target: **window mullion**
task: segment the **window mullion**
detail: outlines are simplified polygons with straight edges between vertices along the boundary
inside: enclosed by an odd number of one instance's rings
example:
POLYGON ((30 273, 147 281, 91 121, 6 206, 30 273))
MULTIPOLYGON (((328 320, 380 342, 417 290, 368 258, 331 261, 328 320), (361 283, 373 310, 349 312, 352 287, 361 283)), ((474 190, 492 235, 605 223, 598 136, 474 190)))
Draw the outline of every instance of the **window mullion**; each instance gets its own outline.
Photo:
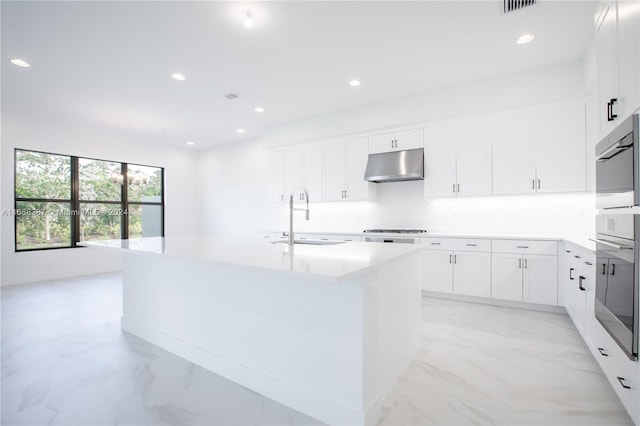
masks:
POLYGON ((129 211, 128 198, 128 170, 127 163, 122 163, 121 168, 123 177, 123 181, 121 194, 122 200, 122 210, 128 213, 121 215, 121 239, 129 239, 129 232, 128 225, 129 227, 128 215, 129 211))
POLYGON ((79 161, 78 157, 72 156, 71 159, 71 240, 71 247, 77 247, 77 242, 79 242, 80 230, 80 209, 79 200, 80 196, 79 181, 79 161))

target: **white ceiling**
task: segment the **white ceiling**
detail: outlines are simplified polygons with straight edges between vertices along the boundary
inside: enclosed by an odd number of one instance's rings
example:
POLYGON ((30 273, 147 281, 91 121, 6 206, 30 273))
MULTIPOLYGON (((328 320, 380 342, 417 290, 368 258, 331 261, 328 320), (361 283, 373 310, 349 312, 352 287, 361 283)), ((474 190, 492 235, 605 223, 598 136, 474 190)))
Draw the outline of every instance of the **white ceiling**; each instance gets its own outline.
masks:
POLYGON ((184 147, 187 140, 196 141, 196 149, 261 136, 265 128, 306 117, 356 107, 364 104, 581 58, 592 38, 595 1, 542 1, 530 8, 503 16, 500 1, 344 2, 42 2, 0 2, 2 18, 2 108, 4 113, 75 120, 153 136, 160 142, 184 147), (528 45, 517 46, 515 39, 524 32, 533 32, 537 37, 528 45), (243 11, 248 8, 254 15, 254 28, 248 29, 243 26, 243 11), (11 57, 26 59, 32 66, 24 70, 10 63, 11 57), (177 82, 169 76, 178 71, 186 75, 187 81, 177 82), (362 86, 354 89, 347 84, 352 77, 362 80, 362 86), (237 92, 241 97, 229 102, 223 94, 237 92), (253 112, 256 105, 265 107, 263 115, 253 112), (235 132, 239 127, 247 129, 243 135, 235 132))

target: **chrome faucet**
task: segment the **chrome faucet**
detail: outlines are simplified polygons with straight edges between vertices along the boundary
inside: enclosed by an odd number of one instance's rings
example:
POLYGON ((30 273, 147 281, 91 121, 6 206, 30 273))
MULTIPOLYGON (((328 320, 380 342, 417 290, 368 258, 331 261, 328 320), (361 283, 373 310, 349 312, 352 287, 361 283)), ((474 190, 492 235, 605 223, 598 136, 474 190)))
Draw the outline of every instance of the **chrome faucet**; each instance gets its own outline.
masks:
POLYGON ((291 193, 289 203, 289 228, 288 243, 291 247, 294 243, 293 220, 293 210, 300 211, 305 211, 305 220, 309 220, 309 197, 308 192, 306 188, 302 188, 304 192, 304 197, 306 201, 306 209, 298 208, 293 208, 293 201, 294 193, 291 193))

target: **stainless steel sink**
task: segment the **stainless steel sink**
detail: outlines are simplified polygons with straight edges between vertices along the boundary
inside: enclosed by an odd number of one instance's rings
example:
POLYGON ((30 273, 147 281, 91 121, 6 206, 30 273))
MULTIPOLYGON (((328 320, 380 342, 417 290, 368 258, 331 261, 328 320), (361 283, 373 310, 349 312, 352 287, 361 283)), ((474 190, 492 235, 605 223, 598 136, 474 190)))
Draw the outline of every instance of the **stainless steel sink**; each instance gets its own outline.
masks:
MULTIPOLYGON (((296 246, 297 244, 304 245, 336 245, 345 243, 347 241, 339 241, 317 240, 295 240, 294 243, 296 246)), ((283 241, 276 241, 272 242, 272 244, 276 244, 281 243, 286 244, 289 242, 285 240, 281 240, 283 241)))

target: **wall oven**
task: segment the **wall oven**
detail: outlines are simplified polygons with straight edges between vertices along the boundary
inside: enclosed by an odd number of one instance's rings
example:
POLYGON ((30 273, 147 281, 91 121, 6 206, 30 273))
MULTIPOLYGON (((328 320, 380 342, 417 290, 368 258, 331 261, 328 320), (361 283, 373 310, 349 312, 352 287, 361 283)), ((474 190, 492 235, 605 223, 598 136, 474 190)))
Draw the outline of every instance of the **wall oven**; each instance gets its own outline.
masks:
POLYGON ((637 181, 640 176, 639 168, 640 149, 638 149, 638 115, 636 114, 623 121, 615 130, 596 146, 596 204, 598 209, 608 209, 637 207, 639 203, 637 181))
POLYGON ((633 214, 621 214, 607 215, 601 214, 596 217, 596 276, 595 315, 598 320, 631 359, 636 360, 638 352, 638 275, 636 271, 638 263, 638 245, 639 215, 633 214))
POLYGON ((636 360, 638 355, 638 336, 639 282, 638 265, 640 234, 639 186, 640 149, 638 149, 638 115, 633 115, 619 125, 615 130, 596 146, 596 204, 599 212, 596 218, 596 274, 595 317, 621 347, 630 359, 636 360))

